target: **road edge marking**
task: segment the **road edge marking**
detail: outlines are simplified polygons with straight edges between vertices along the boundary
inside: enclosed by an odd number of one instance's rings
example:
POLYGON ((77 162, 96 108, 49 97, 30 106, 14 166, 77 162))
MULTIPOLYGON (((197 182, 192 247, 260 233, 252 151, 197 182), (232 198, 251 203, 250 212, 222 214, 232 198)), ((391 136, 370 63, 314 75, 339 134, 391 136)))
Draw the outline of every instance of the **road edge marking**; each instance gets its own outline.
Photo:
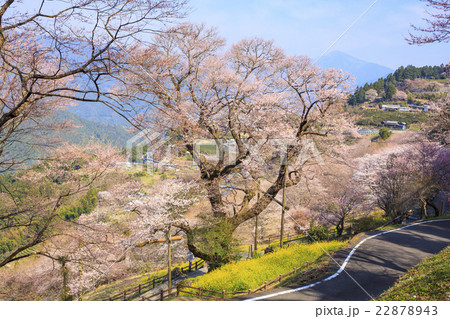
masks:
POLYGON ((246 299, 243 301, 256 301, 278 296, 280 295, 292 293, 311 288, 322 283, 330 280, 335 278, 340 275, 345 268, 354 252, 366 241, 373 238, 389 233, 402 230, 414 226, 433 222, 446 221, 450 221, 450 219, 441 219, 437 220, 430 220, 411 224, 398 228, 392 230, 384 231, 366 238, 364 239, 355 246, 348 255, 339 269, 335 273, 324 279, 305 286, 302 286, 297 288, 286 290, 268 295, 246 299))

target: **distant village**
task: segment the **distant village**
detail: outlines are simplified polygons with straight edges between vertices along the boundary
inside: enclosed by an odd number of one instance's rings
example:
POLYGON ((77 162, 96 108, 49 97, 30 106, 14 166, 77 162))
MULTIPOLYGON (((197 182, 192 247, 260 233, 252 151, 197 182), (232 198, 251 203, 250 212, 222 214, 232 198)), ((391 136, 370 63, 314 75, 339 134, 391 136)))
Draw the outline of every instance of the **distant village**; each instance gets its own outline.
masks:
POLYGON ((381 106, 381 110, 389 111, 394 112, 404 112, 419 111, 426 112, 430 111, 430 109, 428 105, 423 105, 421 106, 412 104, 408 104, 408 106, 403 106, 396 104, 384 104, 381 106))
MULTIPOLYGON (((412 104, 408 104, 408 106, 403 106, 396 104, 385 104, 381 105, 381 110, 392 112, 412 112, 416 111, 421 112, 427 112, 431 111, 429 106, 424 104, 423 106, 412 104)), ((382 121, 381 124, 382 125, 391 129, 404 130, 407 128, 407 123, 403 122, 393 121, 382 121)))

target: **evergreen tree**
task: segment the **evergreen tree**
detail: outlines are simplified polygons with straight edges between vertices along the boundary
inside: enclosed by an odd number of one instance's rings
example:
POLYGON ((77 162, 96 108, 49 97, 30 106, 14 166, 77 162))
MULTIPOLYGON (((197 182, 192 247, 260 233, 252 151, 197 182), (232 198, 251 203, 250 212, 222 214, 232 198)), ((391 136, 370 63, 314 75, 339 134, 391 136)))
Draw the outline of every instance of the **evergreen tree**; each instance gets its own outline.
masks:
POLYGON ((395 95, 397 91, 394 84, 391 81, 387 86, 385 91, 386 95, 386 100, 391 100, 394 95, 395 95))

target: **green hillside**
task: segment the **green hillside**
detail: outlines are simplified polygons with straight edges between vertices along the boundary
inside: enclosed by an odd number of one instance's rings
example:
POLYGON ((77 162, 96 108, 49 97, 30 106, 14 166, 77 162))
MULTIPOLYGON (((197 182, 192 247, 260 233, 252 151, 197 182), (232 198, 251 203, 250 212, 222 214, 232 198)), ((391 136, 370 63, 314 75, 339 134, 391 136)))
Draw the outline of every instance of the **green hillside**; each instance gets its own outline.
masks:
POLYGON ((80 117, 68 111, 60 111, 46 121, 54 123, 61 123, 64 121, 70 123, 72 128, 60 131, 49 131, 45 130, 37 131, 35 124, 24 124, 25 132, 27 127, 31 127, 28 134, 19 134, 11 138, 7 148, 0 159, 0 172, 2 167, 1 163, 3 159, 7 163, 9 158, 18 162, 22 162, 27 166, 32 165, 39 159, 45 157, 47 148, 45 145, 52 144, 53 147, 59 142, 67 142, 71 144, 85 144, 91 141, 99 141, 105 143, 110 143, 120 148, 126 145, 127 140, 132 136, 125 128, 125 126, 100 123, 87 120, 80 117))
POLYGON ((126 142, 132 135, 128 132, 127 132, 124 126, 94 122, 80 117, 69 111, 59 111, 54 120, 59 121, 65 120, 71 122, 74 127, 68 131, 55 133, 55 137, 58 137, 62 140, 77 144, 83 144, 90 140, 97 140, 119 146, 125 146, 126 142))
POLYGON ((68 106, 67 110, 81 118, 86 119, 90 121, 103 123, 105 124, 122 125, 126 126, 130 124, 122 117, 116 113, 110 108, 100 103, 82 102, 75 106, 68 106))
POLYGON ((405 122, 409 128, 412 124, 421 123, 426 123, 435 114, 422 113, 392 112, 384 111, 376 109, 358 109, 351 112, 359 118, 355 123, 356 125, 367 126, 380 126, 382 121, 392 121, 405 122))
MULTIPOLYGON (((414 95, 409 92, 408 87, 402 88, 405 82, 409 80, 411 81, 416 79, 431 80, 430 82, 441 83, 449 79, 449 71, 448 67, 444 65, 436 66, 431 66, 417 67, 410 65, 406 67, 400 66, 395 72, 390 74, 384 78, 380 78, 375 82, 371 83, 367 83, 362 86, 358 86, 353 94, 349 96, 348 103, 351 105, 358 105, 363 103, 368 100, 366 93, 371 90, 376 92, 377 97, 373 97, 379 101, 390 101, 395 100, 394 96, 401 87, 407 94, 408 103, 420 103, 423 101, 420 101, 421 96, 414 95)), ((427 100, 435 100, 443 97, 440 95, 433 94, 437 96, 428 96, 424 98, 427 100)), ((425 91, 432 91, 436 90, 436 87, 431 87, 425 91)))

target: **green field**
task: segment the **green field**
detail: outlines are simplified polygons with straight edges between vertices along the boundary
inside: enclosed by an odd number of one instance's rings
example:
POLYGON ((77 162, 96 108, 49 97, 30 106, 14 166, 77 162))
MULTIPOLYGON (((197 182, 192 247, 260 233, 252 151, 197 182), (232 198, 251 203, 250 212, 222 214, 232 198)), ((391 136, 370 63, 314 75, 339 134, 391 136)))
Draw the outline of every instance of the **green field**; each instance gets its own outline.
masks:
POLYGON ((352 113, 360 118, 354 123, 362 126, 380 126, 382 121, 394 121, 403 122, 407 123, 408 127, 416 123, 421 123, 429 121, 430 116, 434 116, 433 114, 425 112, 394 112, 379 110, 363 109, 365 110, 356 110, 352 112, 352 113))

